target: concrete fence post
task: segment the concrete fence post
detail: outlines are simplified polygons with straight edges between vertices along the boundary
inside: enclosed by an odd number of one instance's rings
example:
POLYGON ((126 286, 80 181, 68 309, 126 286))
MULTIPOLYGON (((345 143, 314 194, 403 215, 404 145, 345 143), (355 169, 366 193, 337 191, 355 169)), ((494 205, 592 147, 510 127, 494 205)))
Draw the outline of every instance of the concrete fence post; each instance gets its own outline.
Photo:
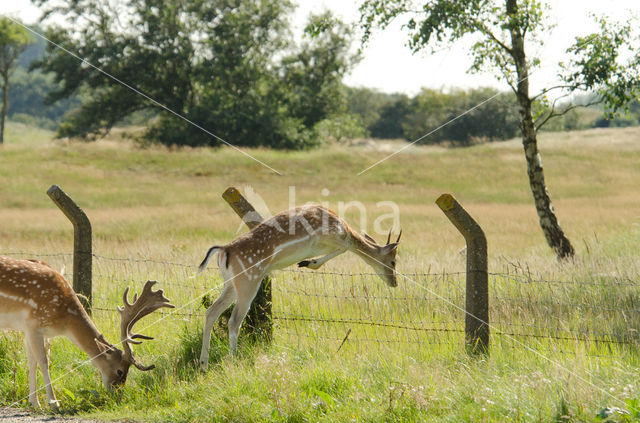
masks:
POLYGON ((465 340, 467 351, 473 355, 489 353, 489 315, 487 245, 485 234, 478 224, 450 194, 443 194, 435 202, 464 237, 467 246, 466 253, 467 257, 466 266, 466 304, 465 327, 465 340))
MULTIPOLYGON (((245 322, 246 326, 251 332, 255 339, 262 338, 268 341, 272 340, 272 298, 271 279, 268 274, 262 281, 259 289, 248 313, 245 322)), ((227 202, 249 228, 252 229, 261 223, 264 219, 244 197, 240 193, 236 188, 230 186, 222 195, 223 199, 227 202)))
POLYGON ((53 185, 47 190, 47 194, 57 206, 72 223, 74 228, 73 280, 73 288, 76 293, 81 294, 79 297, 81 302, 86 309, 88 313, 91 313, 92 289, 92 230, 90 221, 84 212, 58 185, 53 185))

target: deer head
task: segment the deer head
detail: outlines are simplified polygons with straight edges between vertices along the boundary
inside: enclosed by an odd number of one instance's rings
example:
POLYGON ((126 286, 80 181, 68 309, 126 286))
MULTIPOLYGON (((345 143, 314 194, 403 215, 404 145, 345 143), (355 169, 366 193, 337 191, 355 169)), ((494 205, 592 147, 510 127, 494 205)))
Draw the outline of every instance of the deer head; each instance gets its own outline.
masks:
POLYGON ((144 366, 134 356, 131 346, 141 343, 140 339, 149 340, 154 338, 144 335, 132 333, 134 325, 145 316, 161 308, 175 308, 164 295, 163 290, 153 291, 152 288, 156 281, 147 281, 140 296, 134 293, 133 303, 129 303, 128 297, 129 287, 125 289, 123 296, 123 307, 116 307, 121 316, 121 342, 123 351, 107 343, 103 337, 96 340, 104 358, 101 367, 104 386, 108 389, 122 385, 126 380, 131 364, 142 371, 152 370, 156 365, 144 366))
POLYGON ((371 255, 370 260, 367 260, 368 262, 379 276, 388 286, 393 287, 397 286, 396 272, 395 268, 396 264, 396 258, 397 248, 403 231, 401 230, 395 242, 391 243, 391 239, 392 231, 390 231, 385 245, 380 245, 371 237, 368 234, 364 233, 365 240, 374 248, 376 253, 371 255))

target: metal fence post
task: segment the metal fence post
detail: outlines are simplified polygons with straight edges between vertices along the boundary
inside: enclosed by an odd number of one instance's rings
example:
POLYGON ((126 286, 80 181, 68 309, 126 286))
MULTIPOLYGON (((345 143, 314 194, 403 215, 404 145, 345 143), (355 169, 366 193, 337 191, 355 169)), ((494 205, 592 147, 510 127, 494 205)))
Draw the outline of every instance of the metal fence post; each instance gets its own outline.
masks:
POLYGON ((485 234, 477 223, 450 194, 443 194, 435 202, 464 237, 467 245, 466 286, 465 344, 469 353, 475 355, 489 352, 489 323, 487 245, 485 234))
POLYGON ((87 216, 67 194, 56 185, 52 185, 47 191, 47 194, 51 199, 72 223, 74 228, 74 245, 73 268, 73 288, 76 293, 81 294, 80 301, 89 313, 91 312, 92 290, 92 233, 91 224, 87 216))
MULTIPOLYGON (((248 328, 255 338, 263 338, 269 341, 272 339, 272 299, 271 278, 267 275, 262 281, 259 289, 248 313, 245 322, 248 328)), ((240 217, 251 230, 261 223, 263 219, 250 203, 244 198, 236 188, 230 187, 223 193, 222 197, 240 217)))

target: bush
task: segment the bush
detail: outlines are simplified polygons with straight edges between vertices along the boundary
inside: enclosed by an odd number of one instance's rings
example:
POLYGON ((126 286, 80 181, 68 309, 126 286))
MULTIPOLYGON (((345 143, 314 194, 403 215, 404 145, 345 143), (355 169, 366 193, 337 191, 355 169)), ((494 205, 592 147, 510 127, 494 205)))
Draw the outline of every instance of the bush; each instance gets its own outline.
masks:
POLYGON ((341 143, 351 139, 367 137, 367 130, 364 128, 358 115, 348 114, 344 115, 336 116, 322 120, 314 128, 321 140, 341 143))
POLYGON ((55 121, 46 117, 40 116, 35 116, 27 114, 21 113, 16 113, 11 116, 11 121, 18 123, 22 123, 29 126, 33 126, 45 129, 53 130, 57 129, 58 125, 55 121))
POLYGON ((403 134, 407 140, 414 141, 433 131, 429 136, 422 139, 419 143, 428 144, 449 141, 457 145, 471 145, 474 139, 501 140, 513 138, 517 133, 519 128, 519 116, 515 99, 513 95, 508 93, 499 93, 496 89, 486 88, 468 90, 455 90, 448 92, 424 89, 411 101, 409 113, 402 124, 403 134), (491 101, 483 102, 493 97, 491 101))

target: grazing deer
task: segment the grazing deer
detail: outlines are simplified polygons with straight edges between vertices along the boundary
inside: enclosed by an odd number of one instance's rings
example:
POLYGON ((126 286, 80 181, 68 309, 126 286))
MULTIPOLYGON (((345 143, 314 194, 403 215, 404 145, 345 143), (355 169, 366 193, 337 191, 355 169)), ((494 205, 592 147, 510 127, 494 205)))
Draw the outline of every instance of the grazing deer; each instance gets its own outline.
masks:
POLYGON ((150 337, 132 333, 133 325, 143 317, 162 307, 174 308, 161 290, 151 291, 155 281, 147 281, 139 298, 136 293, 132 304, 128 302, 128 287, 123 294, 124 307, 117 308, 121 315, 121 335, 122 351, 109 343, 95 326, 74 292, 62 275, 43 262, 34 260, 21 260, 0 256, 0 328, 24 332, 29 370, 29 400, 33 407, 40 408, 37 393, 37 369, 39 365, 43 378, 48 402, 51 407, 56 407, 57 401, 51 385, 45 342, 47 338, 62 335, 67 337, 90 357, 91 364, 100 370, 105 388, 110 389, 125 383, 131 364, 143 371, 152 370, 155 366, 145 366, 136 360, 131 349, 131 344, 140 344, 136 339, 153 339, 150 337))
POLYGON ((206 369, 208 361, 210 337, 213 326, 223 311, 236 300, 236 305, 228 322, 230 350, 231 356, 236 354, 238 331, 258 290, 261 280, 270 272, 297 263, 299 267, 306 267, 316 270, 329 260, 349 250, 358 255, 391 287, 397 286, 395 267, 395 256, 401 233, 395 243, 390 243, 391 232, 385 246, 378 245, 369 235, 362 236, 356 232, 342 219, 332 211, 321 206, 314 205, 300 207, 283 212, 268 219, 248 232, 226 245, 210 247, 197 272, 203 272, 213 254, 218 253, 218 264, 221 275, 225 281, 220 297, 207 309, 200 362, 201 368, 206 369))

